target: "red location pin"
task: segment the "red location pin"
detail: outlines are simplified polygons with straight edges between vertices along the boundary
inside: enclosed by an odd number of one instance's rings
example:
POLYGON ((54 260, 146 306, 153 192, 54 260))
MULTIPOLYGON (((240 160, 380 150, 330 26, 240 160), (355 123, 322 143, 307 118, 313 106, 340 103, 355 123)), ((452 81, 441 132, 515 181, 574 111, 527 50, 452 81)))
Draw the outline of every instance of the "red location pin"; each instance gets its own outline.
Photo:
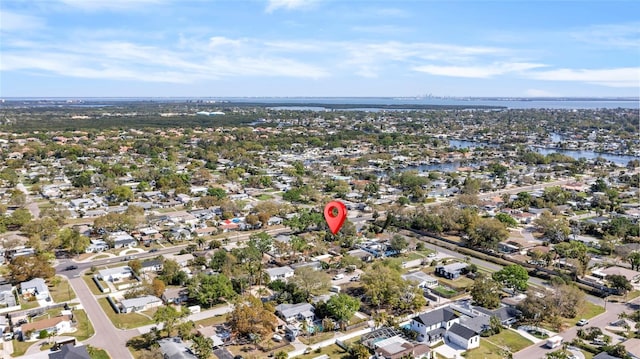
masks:
POLYGON ((334 235, 338 232, 344 223, 346 219, 347 215, 347 211, 346 207, 342 202, 338 201, 330 201, 325 207, 324 212, 324 216, 327 223, 331 231, 334 235))

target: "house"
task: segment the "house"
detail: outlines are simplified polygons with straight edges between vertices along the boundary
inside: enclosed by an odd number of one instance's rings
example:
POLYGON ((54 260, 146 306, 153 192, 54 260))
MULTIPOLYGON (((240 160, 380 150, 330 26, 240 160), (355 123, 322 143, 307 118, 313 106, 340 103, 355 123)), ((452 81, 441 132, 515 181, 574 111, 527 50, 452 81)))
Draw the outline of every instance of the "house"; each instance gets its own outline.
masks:
POLYGON ((290 266, 294 271, 299 268, 305 267, 309 267, 317 271, 321 270, 323 269, 322 264, 322 262, 318 261, 313 261, 309 262, 300 262, 292 264, 290 266))
POLYGON ((621 275, 631 282, 638 280, 640 277, 640 272, 626 268, 614 266, 602 269, 597 269, 592 271, 592 275, 597 278, 604 279, 610 275, 621 275))
POLYGON ((21 288, 20 291, 23 297, 31 296, 35 296, 36 300, 43 300, 49 297, 49 293, 48 288, 43 278, 35 278, 26 282, 22 282, 20 285, 21 288))
POLYGON ((454 323, 459 323, 460 317, 455 311, 447 307, 445 307, 421 314, 413 318, 410 323, 411 330, 417 333, 417 340, 420 342, 425 342, 432 344, 444 338, 445 334, 454 323))
POLYGON ((451 264, 437 266, 435 272, 439 275, 448 279, 455 279, 459 278, 464 270, 468 267, 467 263, 456 262, 451 264))
POLYGON ((16 305, 16 301, 15 297, 13 293, 13 286, 10 284, 2 284, 4 285, 0 285, 0 306, 4 306, 11 307, 16 305))
POLYGON ((421 271, 414 271, 401 276, 402 279, 415 283, 417 287, 424 289, 425 288, 432 288, 438 286, 438 280, 435 278, 421 271))
POLYGON ((314 320, 315 316, 314 312, 315 308, 311 304, 307 303, 289 304, 284 303, 276 306, 276 314, 283 319, 286 323, 293 323, 297 321, 304 321, 311 322, 314 320))
POLYGON ((129 266, 119 266, 119 267, 103 269, 98 271, 98 279, 106 281, 112 281, 112 282, 131 277, 133 272, 129 266))
POLYGON ((64 315, 52 318, 45 319, 38 321, 24 324, 17 329, 18 337, 25 341, 37 340, 41 331, 46 331, 50 334, 60 334, 70 332, 72 328, 72 322, 69 316, 64 315))
POLYGON ((606 352, 602 352, 593 357, 593 359, 620 359, 622 358, 616 357, 611 355, 606 352))
POLYGON ((418 359, 423 358, 430 358, 430 347, 424 344, 413 344, 398 335, 378 341, 373 344, 376 359, 387 359, 414 358, 418 359))
POLYGON ((159 344, 161 353, 162 353, 164 359, 198 359, 192 352, 185 344, 180 338, 175 337, 173 338, 167 338, 156 341, 159 344))
POLYGON ((374 258, 372 254, 368 252, 361 249, 355 249, 347 252, 348 255, 361 259, 364 262, 368 262, 373 261, 374 258))
POLYGON ((90 244, 85 250, 86 253, 98 253, 109 249, 109 246, 105 241, 101 240, 92 239, 91 241, 90 239, 90 244))
POLYGON ((161 306, 163 303, 161 299, 154 296, 148 295, 140 297, 128 299, 123 299, 120 303, 121 313, 130 313, 135 312, 142 311, 156 307, 161 306))
POLYGON ((158 259, 153 259, 155 260, 148 260, 141 263, 140 273, 141 272, 157 272, 162 270, 163 266, 163 261, 158 259))
POLYGON ((503 325, 508 326, 514 323, 521 317, 522 313, 521 311, 513 307, 504 305, 492 310, 481 307, 475 306, 474 309, 480 312, 485 314, 490 317, 496 317, 500 320, 503 325))
POLYGON ((165 303, 170 304, 180 304, 186 302, 188 299, 188 292, 187 288, 179 287, 175 288, 166 288, 161 298, 165 303))
POLYGON ((118 231, 110 234, 109 237, 114 243, 114 249, 125 248, 129 248, 137 246, 138 243, 136 239, 126 232, 122 231, 118 231))
POLYGON ((265 269, 265 271, 269 277, 272 282, 276 280, 287 281, 289 277, 290 278, 294 276, 294 269, 288 266, 282 266, 284 267, 269 268, 265 269))
POLYGON ((194 260, 195 257, 190 253, 185 253, 187 254, 166 255, 164 255, 165 259, 169 260, 173 260, 177 262, 181 267, 186 267, 189 263, 189 262, 194 260))
POLYGON ((469 328, 458 323, 454 323, 447 332, 447 339, 451 342, 467 350, 479 347, 480 342, 480 338, 479 334, 475 331, 469 328))
POLYGON ((62 346, 60 350, 48 354, 48 359, 90 359, 89 352, 88 354, 86 346, 75 346, 71 344, 67 344, 62 346))

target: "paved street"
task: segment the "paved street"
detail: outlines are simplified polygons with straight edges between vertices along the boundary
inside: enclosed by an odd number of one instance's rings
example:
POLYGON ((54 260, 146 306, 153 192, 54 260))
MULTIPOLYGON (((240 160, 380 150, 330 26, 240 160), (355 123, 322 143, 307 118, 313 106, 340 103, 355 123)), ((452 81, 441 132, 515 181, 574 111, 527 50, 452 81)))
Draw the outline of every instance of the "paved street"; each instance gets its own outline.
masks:
POLYGON ((127 348, 126 343, 132 336, 137 335, 137 332, 120 330, 115 328, 100 306, 88 287, 81 277, 73 277, 69 281, 77 295, 93 326, 96 334, 85 342, 93 346, 106 350, 112 358, 120 358, 124 359, 133 357, 127 348))

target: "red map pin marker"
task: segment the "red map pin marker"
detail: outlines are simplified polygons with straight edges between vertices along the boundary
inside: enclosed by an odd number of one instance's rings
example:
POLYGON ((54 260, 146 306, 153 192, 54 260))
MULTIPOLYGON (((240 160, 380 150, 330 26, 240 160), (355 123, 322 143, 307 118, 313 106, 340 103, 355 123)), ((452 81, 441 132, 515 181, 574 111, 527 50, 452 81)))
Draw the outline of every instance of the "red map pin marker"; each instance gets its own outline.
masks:
POLYGON ((344 223, 346 219, 347 215, 347 211, 346 207, 342 202, 338 201, 330 201, 325 207, 324 212, 324 216, 327 223, 331 231, 334 235, 338 232, 344 223))

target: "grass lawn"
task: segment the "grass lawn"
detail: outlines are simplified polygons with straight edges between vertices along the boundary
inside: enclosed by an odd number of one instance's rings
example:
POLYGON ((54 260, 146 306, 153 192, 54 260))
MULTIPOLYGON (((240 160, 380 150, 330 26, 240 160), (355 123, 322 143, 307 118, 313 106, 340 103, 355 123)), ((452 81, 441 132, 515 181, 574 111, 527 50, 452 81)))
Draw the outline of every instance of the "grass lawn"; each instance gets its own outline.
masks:
POLYGON ((203 327, 216 325, 224 323, 227 321, 227 315, 221 315, 219 316, 215 316, 200 320, 193 322, 195 323, 195 327, 198 328, 201 326, 203 327))
POLYGON ((28 301, 21 297, 23 296, 19 296, 20 306, 21 304, 21 309, 24 310, 31 309, 39 307, 38 300, 28 301))
POLYGON ((13 346, 14 352, 10 355, 13 357, 18 357, 24 355, 24 354, 30 346, 34 344, 36 342, 27 342, 19 341, 14 339, 12 342, 13 342, 13 346))
POLYGON ((54 302, 59 303, 72 300, 76 298, 76 295, 74 291, 67 280, 60 276, 56 276, 60 281, 54 286, 49 285, 49 291, 52 298, 54 302))
POLYGON ((73 312, 75 321, 77 322, 76 331, 73 333, 67 333, 63 335, 68 335, 76 337, 78 341, 82 341, 86 340, 92 336, 93 336, 95 332, 91 322, 89 320, 85 311, 83 310, 76 310, 73 312))
POLYGON ((413 261, 411 260, 421 259, 425 258, 425 256, 419 253, 414 252, 410 252, 405 254, 401 257, 407 261, 413 261))
POLYGON ((448 288, 442 286, 438 286, 432 289, 435 292, 444 296, 451 296, 456 294, 457 292, 448 288))
POLYGON ((109 303, 106 298, 99 298, 98 301, 103 310, 112 322, 116 328, 123 329, 129 329, 147 325, 154 324, 153 320, 144 315, 136 313, 119 314, 115 313, 113 309, 109 303))
POLYGON ((438 277, 438 281, 443 284, 455 289, 462 289, 467 288, 473 285, 473 280, 464 276, 462 276, 457 279, 453 280, 445 279, 447 278, 438 277))
MULTIPOLYGON (((99 295, 103 294, 97 286, 93 280, 93 276, 91 275, 86 275, 82 277, 85 282, 90 290, 94 295, 99 295)), ((103 287, 108 288, 106 284, 106 282, 103 287)))
POLYGON ((309 335, 308 337, 304 335, 301 335, 297 338, 303 343, 309 345, 321 342, 322 341, 330 339, 334 337, 334 332, 322 332, 314 335, 309 335))
POLYGON ((257 197, 260 200, 265 201, 263 200, 268 200, 273 199, 273 196, 271 195, 266 194, 262 194, 257 197))
POLYGON ((93 359, 111 359, 110 357, 105 350, 92 347, 91 346, 88 350, 90 358, 93 359))
POLYGON ((345 351, 337 345, 333 344, 326 347, 321 348, 320 352, 312 351, 311 353, 299 356, 296 358, 307 359, 311 359, 323 355, 328 355, 332 359, 336 358, 337 359, 344 357, 349 357, 349 353, 345 351))
POLYGON ((500 348, 495 345, 488 342, 482 338, 481 338, 479 347, 466 352, 465 359, 501 359, 505 358, 504 350, 500 348))
POLYGON ((583 318, 589 319, 605 312, 604 308, 588 301, 586 301, 583 307, 577 314, 574 318, 563 318, 562 320, 563 326, 568 327, 575 326, 577 321, 583 318))
POLYGON ((480 340, 487 340, 496 345, 507 348, 512 352, 516 352, 532 344, 532 342, 514 331, 506 329, 503 329, 500 333, 487 338, 483 338, 480 340))

